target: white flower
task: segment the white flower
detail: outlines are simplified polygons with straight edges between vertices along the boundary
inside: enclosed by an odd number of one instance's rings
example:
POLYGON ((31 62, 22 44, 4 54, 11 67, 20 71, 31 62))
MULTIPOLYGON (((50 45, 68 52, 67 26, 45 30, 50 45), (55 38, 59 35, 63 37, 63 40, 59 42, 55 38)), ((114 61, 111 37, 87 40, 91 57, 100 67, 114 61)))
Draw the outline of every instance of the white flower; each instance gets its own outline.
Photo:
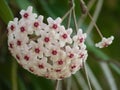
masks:
POLYGON ((96 47, 102 48, 107 47, 111 44, 112 44, 113 39, 114 41, 114 36, 112 36, 108 38, 103 37, 101 42, 95 44, 96 47))
POLYGON ((41 35, 41 30, 44 30, 44 27, 48 26, 47 25, 43 23, 43 16, 41 15, 37 18, 39 19, 34 20, 33 25, 32 25, 36 35, 38 36, 41 35))
POLYGON ((14 20, 9 22, 8 25, 8 29, 7 27, 8 31, 8 34, 10 34, 14 32, 14 31, 18 29, 17 25, 18 23, 18 18, 14 18, 14 20))
POLYGON ((20 14, 21 14, 23 20, 34 20, 37 16, 37 14, 33 13, 32 12, 32 8, 33 10, 32 6, 29 6, 25 12, 25 10, 21 10, 20 14))
POLYGON ((72 37, 71 35, 73 30, 71 29, 73 28, 65 29, 65 27, 60 23, 62 22, 61 18, 53 19, 51 17, 47 18, 47 24, 43 22, 43 16, 41 15, 37 17, 38 16, 34 13, 32 13, 32 8, 30 5, 27 10, 23 10, 19 13, 23 16, 22 17, 19 21, 16 17, 13 21, 11 21, 9 22, 8 27, 8 46, 10 51, 13 56, 22 67, 32 73, 36 75, 45 77, 51 79, 56 79, 60 80, 70 76, 76 72, 80 69, 83 63, 82 62, 86 61, 87 57, 87 52, 85 42, 86 36, 87 35, 82 33, 82 29, 79 29, 77 35, 76 35, 72 37))
POLYGON ((78 47, 72 48, 70 46, 66 46, 65 48, 66 50, 67 56, 69 59, 73 59, 78 58, 78 51, 80 51, 76 48, 78 47))
POLYGON ((73 37, 74 45, 76 46, 77 45, 81 46, 82 42, 83 44, 86 38, 86 33, 83 34, 82 31, 82 29, 79 29, 77 33, 78 34, 73 37))
POLYGON ((22 22, 24 21, 21 22, 20 20, 18 27, 18 31, 17 32, 21 33, 21 35, 25 36, 23 35, 33 34, 33 30, 30 28, 31 27, 31 23, 27 22, 22 22), (29 26, 29 27, 28 27, 28 26, 29 26))
POLYGON ((72 42, 72 40, 70 36, 72 31, 72 29, 69 29, 65 30, 64 26, 61 26, 60 28, 59 35, 59 39, 60 45, 61 47, 65 46, 66 42, 67 43, 71 44, 72 42))
POLYGON ((49 28, 53 30, 58 30, 60 25, 62 21, 61 18, 58 17, 58 18, 54 20, 50 17, 49 16, 47 20, 48 22, 49 28))
POLYGON ((37 43, 33 41, 31 41, 29 45, 30 45, 30 52, 31 50, 33 54, 34 53, 35 56, 33 57, 42 58, 43 58, 43 54, 44 50, 43 43, 42 41, 37 43))

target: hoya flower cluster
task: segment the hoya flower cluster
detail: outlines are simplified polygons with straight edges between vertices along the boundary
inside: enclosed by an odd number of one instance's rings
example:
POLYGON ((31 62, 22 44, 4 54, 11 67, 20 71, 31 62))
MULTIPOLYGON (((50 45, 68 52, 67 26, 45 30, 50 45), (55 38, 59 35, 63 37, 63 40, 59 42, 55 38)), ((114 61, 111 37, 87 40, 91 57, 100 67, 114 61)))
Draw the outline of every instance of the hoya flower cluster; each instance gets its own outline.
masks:
POLYGON ((101 42, 95 44, 96 47, 102 48, 107 47, 111 44, 112 44, 113 39, 114 41, 114 36, 112 36, 108 38, 103 37, 101 42))
POLYGON ((70 76, 80 69, 87 58, 88 54, 87 53, 86 46, 84 43, 86 38, 86 34, 83 33, 81 29, 78 30, 77 35, 71 36, 73 30, 71 28, 67 29, 62 25, 61 24, 62 20, 58 17, 57 19, 53 20, 51 17, 47 18, 47 24, 43 22, 43 17, 42 15, 38 16, 34 13, 32 13, 32 7, 28 7, 28 9, 27 10, 23 10, 20 12, 21 16, 21 18, 19 21, 18 18, 16 18, 12 21, 9 22, 8 27, 8 43, 9 49, 12 54, 16 59, 21 66, 30 72, 39 76, 43 76, 47 78, 54 79, 62 79, 70 76))

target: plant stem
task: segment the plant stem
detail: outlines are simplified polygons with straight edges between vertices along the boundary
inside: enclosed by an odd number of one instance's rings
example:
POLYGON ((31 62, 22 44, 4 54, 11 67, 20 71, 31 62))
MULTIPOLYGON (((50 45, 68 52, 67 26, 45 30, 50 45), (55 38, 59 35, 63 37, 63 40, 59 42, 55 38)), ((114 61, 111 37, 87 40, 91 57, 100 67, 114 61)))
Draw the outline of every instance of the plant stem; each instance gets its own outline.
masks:
MULTIPOLYGON (((86 33, 89 34, 92 29, 93 28, 90 28, 92 26, 90 25, 94 25, 97 31, 101 38, 103 38, 103 36, 101 32, 100 31, 100 30, 95 22, 94 18, 93 18, 89 12, 89 11, 84 1, 85 0, 80 0, 80 3, 82 8, 80 8, 84 10, 82 10, 84 15, 85 11, 90 18, 91 19, 91 23, 88 28, 89 28, 86 33)), ((102 0, 99 0, 97 5, 97 9, 95 11, 95 16, 98 16, 99 11, 100 12, 102 4, 102 0)))
POLYGON ((77 33, 78 27, 76 17, 74 8, 72 12, 73 14, 73 18, 75 26, 76 33, 77 33))
MULTIPOLYGON (((83 22, 84 22, 87 16, 87 14, 83 14, 79 17, 78 22, 78 26, 79 24, 78 28, 79 27, 83 26, 83 22)), ((90 0, 87 5, 88 9, 88 11, 91 10, 91 9, 93 6, 96 0, 90 0)), ((81 4, 80 3, 80 5, 81 5, 81 4)))
POLYGON ((55 90, 59 90, 60 80, 56 80, 56 85, 55 90))
POLYGON ((83 66, 84 68, 85 74, 87 81, 89 89, 90 90, 92 90, 90 81, 89 80, 89 79, 86 66, 85 63, 86 62, 83 62, 83 66))
POLYGON ((95 22, 92 17, 90 13, 88 11, 88 15, 92 21, 97 31, 101 38, 103 38, 103 36, 95 22))
MULTIPOLYGON (((72 12, 74 23, 76 32, 77 34, 78 27, 76 18, 75 9, 73 9, 72 12)), ((72 5, 74 6, 74 0, 71 0, 72 5)))
POLYGON ((93 17, 92 17, 87 8, 86 8, 88 12, 87 13, 91 20, 91 22, 89 26, 88 27, 87 33, 89 34, 91 31, 94 25, 96 29, 101 38, 103 38, 102 32, 101 34, 99 27, 98 29, 98 27, 96 23, 96 20, 100 12, 103 2, 103 0, 98 0, 98 1, 95 12, 94 13, 93 17))
POLYGON ((18 90, 17 85, 17 65, 15 61, 13 61, 12 64, 11 74, 12 84, 12 90, 18 90))
POLYGON ((71 14, 70 12, 68 19, 67 28, 71 27, 70 26, 71 18, 71 14))
POLYGON ((74 5, 72 5, 72 6, 68 12, 62 17, 62 21, 71 13, 74 8, 74 5))

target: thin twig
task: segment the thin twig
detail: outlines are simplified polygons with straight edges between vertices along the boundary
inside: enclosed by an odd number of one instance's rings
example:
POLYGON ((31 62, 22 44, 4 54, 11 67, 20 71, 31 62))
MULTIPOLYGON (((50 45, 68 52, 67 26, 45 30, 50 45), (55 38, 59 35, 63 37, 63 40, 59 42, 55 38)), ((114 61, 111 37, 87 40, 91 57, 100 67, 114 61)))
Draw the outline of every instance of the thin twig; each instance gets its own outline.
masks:
MULTIPOLYGON (((70 26, 71 18, 71 12, 70 12, 68 17, 67 28, 71 27, 70 26)), ((73 5, 72 6, 71 0, 69 0, 69 5, 70 9, 71 9, 73 5)))
POLYGON ((71 13, 74 8, 74 5, 72 5, 72 6, 68 12, 62 17, 62 21, 71 13))
POLYGON ((89 34, 91 31, 94 25, 99 34, 102 39, 103 37, 103 36, 95 22, 100 12, 102 6, 103 0, 99 0, 94 14, 93 17, 91 15, 88 10, 87 8, 88 13, 87 13, 91 20, 91 22, 88 27, 87 33, 89 34))
MULTIPOLYGON (((95 20, 94 20, 95 18, 92 17, 91 14, 89 13, 88 9, 85 3, 83 0, 80 0, 81 9, 84 9, 82 11, 84 15, 84 13, 87 13, 87 15, 90 17, 91 20, 91 24, 90 24, 86 33, 89 34, 91 32, 92 28, 90 28, 91 26, 94 25, 99 35, 100 35, 101 38, 103 38, 103 36, 102 33, 100 32, 100 30, 97 25, 96 25, 95 20), (89 28, 90 28, 90 29, 89 28)), ((99 11, 100 12, 101 9, 101 6, 102 6, 102 0, 98 1, 97 7, 95 11, 95 15, 94 16, 98 16, 99 11)))
POLYGON ((68 19, 67 28, 71 27, 70 26, 71 18, 71 14, 70 12, 68 19))
MULTIPOLYGON (((78 27, 76 18, 75 9, 73 9, 72 12, 74 23, 76 32, 77 34, 78 27)), ((74 6, 74 0, 71 0, 71 1, 74 6)))
MULTIPOLYGON (((87 14, 83 14, 79 17, 78 21, 78 25, 80 26, 77 27, 81 27, 83 23, 87 16, 87 14)), ((95 0, 90 0, 87 5, 88 9, 88 11, 91 9, 95 2, 95 0)))
POLYGON ((92 90, 91 84, 88 76, 87 69, 85 63, 86 62, 83 62, 83 66, 85 73, 85 74, 87 81, 89 89, 90 90, 92 90))
POLYGON ((75 26, 76 31, 77 33, 78 27, 76 18, 75 11, 75 10, 72 11, 73 15, 73 18, 75 26))
MULTIPOLYGON (((98 27, 93 19, 93 18, 89 12, 88 11, 88 15, 92 21, 97 31, 101 38, 103 38, 103 36, 98 27)), ((90 30, 85 33, 88 33, 89 35, 90 30)))

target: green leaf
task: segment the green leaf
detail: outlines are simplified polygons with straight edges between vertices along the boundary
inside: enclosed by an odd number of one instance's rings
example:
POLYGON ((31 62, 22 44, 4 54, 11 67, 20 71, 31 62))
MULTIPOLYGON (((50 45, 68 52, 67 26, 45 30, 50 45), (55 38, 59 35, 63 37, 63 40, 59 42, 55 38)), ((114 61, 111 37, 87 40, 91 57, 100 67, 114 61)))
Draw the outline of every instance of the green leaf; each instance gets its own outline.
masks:
MULTIPOLYGON (((105 61, 110 59, 111 58, 99 49, 95 47, 91 39, 89 38, 87 41, 87 49, 91 52, 97 57, 103 60, 105 60, 105 61)), ((114 63, 110 63, 111 68, 114 70, 120 75, 120 71, 119 67, 117 67, 114 63)))
POLYGON ((88 86, 85 80, 85 79, 81 73, 82 72, 78 72, 74 75, 72 76, 74 76, 73 80, 75 80, 76 84, 79 84, 77 85, 79 89, 81 88, 79 88, 81 85, 82 90, 89 90, 88 86))
POLYGON ((30 77, 29 78, 31 81, 32 86, 33 84, 34 90, 54 90, 53 86, 54 88, 53 83, 51 80, 43 78, 44 77, 38 77, 34 75, 30 74, 26 75, 30 77))
POLYGON ((15 0, 17 4, 20 8, 21 9, 25 9, 29 6, 33 6, 33 11, 37 13, 37 11, 33 5, 29 0, 15 0))
POLYGON ((52 17, 56 17, 56 16, 49 6, 46 2, 45 0, 35 0, 37 1, 39 5, 43 7, 44 11, 46 11, 48 14, 49 15, 52 17))
POLYGON ((12 12, 7 3, 5 0, 0 0, 0 17, 6 24, 11 20, 13 19, 13 15, 12 12))
POLYGON ((32 7, 32 4, 28 1, 30 0, 16 0, 16 2, 21 9, 25 9, 29 6, 31 5, 32 7))
MULTIPOLYGON (((106 78, 110 87, 112 90, 116 90, 117 87, 116 87, 116 84, 115 81, 109 67, 108 67, 108 64, 101 62, 100 65, 103 71, 105 76, 106 76, 106 78)), ((93 46, 94 45, 93 42, 92 42, 89 37, 88 42, 90 42, 91 41, 91 43, 87 43, 88 49, 89 51, 93 52, 96 56, 97 57, 103 60, 109 60, 111 58, 104 53, 102 51, 96 48, 93 46)), ((112 68, 118 73, 120 72, 120 69, 117 69, 118 71, 116 71, 116 69, 114 69, 115 67, 112 66, 112 65, 110 64, 112 68)), ((117 68, 117 65, 116 68, 117 68)), ((115 66, 115 65, 114 65, 115 66)))
POLYGON ((102 90, 102 88, 100 84, 99 83, 98 79, 97 78, 88 64, 86 64, 87 66, 88 75, 93 86, 94 86, 95 90, 102 90))
POLYGON ((25 84, 21 78, 19 76, 18 81, 19 90, 27 90, 25 84))

